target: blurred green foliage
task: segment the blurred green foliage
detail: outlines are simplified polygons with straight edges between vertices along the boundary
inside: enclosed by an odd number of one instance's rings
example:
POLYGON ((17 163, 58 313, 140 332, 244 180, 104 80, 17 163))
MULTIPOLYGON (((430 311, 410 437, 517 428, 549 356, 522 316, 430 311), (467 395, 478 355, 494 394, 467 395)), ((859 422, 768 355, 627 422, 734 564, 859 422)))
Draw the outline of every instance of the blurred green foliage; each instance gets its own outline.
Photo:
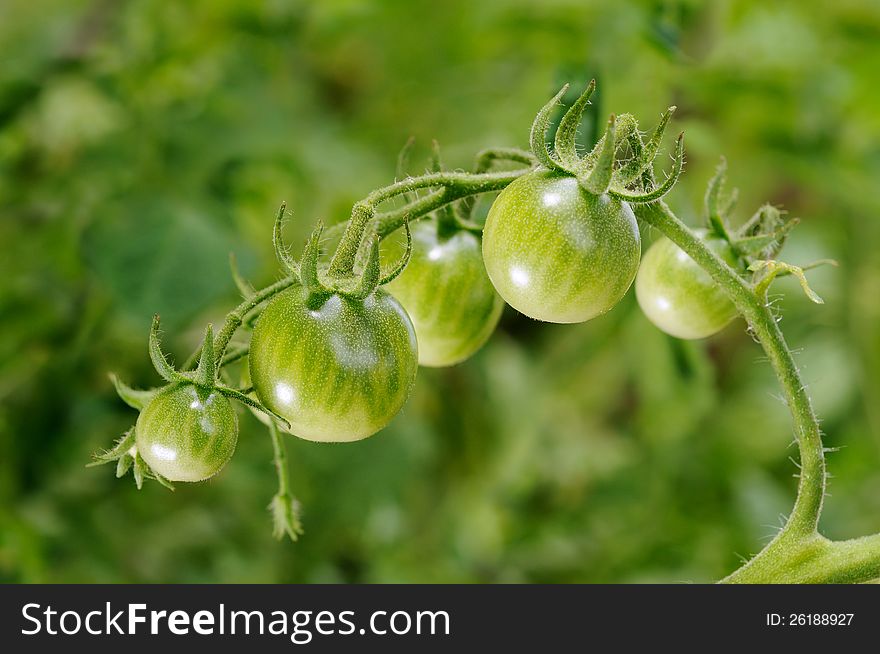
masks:
POLYGON ((675 126, 686 131, 689 166, 670 204, 696 222, 703 188, 721 153, 729 157, 732 181, 742 190, 741 220, 766 199, 804 218, 784 254, 795 264, 830 255, 843 265, 810 274, 826 305, 813 307, 790 282, 780 283, 783 325, 812 389, 833 453, 824 531, 837 539, 880 531, 880 205, 880 85, 880 4, 868 1, 696 2, 544 1, 476 2, 219 0, 178 3, 143 0, 5 0, 0 8, 0 520, 0 580, 29 582, 517 582, 709 581, 724 575, 767 540, 793 502, 796 448, 774 378, 740 321, 709 342, 685 343, 668 338, 646 323, 631 296, 607 316, 579 326, 538 325, 508 311, 498 335, 473 361, 449 370, 422 370, 411 402, 387 430, 364 442, 330 447, 288 438, 294 490, 303 502, 306 534, 297 544, 274 542, 266 506, 274 491, 270 441, 256 419, 244 417, 238 454, 220 477, 170 493, 153 482, 140 492, 106 468, 85 469, 87 460, 133 423, 135 416, 112 392, 108 370, 141 387, 157 383, 145 350, 150 315, 162 313, 167 345, 179 361, 197 343, 206 321, 217 321, 238 299, 225 264, 232 249, 250 278, 262 285, 278 274, 270 243, 271 218, 283 198, 293 210, 290 239, 299 245, 315 220, 342 221, 354 201, 393 178, 396 152, 410 133, 424 146, 438 137, 451 165, 463 167, 485 145, 524 145, 532 116, 562 82, 599 79, 598 112, 632 111, 648 128, 668 104, 679 105, 675 126))

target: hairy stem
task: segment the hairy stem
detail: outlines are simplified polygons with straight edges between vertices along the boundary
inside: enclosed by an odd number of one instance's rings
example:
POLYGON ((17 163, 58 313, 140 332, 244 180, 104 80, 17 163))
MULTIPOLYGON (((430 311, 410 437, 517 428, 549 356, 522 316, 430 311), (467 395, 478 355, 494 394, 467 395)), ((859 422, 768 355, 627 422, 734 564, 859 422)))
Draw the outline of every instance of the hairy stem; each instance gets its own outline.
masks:
POLYGON ((695 260, 729 295, 763 348, 779 380, 793 420, 795 435, 800 454, 800 476, 795 506, 785 526, 759 554, 723 581, 730 582, 759 582, 768 583, 788 581, 815 582, 867 581, 876 577, 880 571, 880 535, 840 542, 828 541, 817 532, 825 492, 826 482, 825 460, 820 428, 804 383, 775 318, 764 296, 757 294, 751 286, 712 251, 676 217, 664 202, 655 203, 633 207, 639 217, 659 230, 695 260))
MULTIPOLYGON (((408 194, 419 189, 436 188, 428 194, 413 200, 398 208, 377 214, 374 219, 374 229, 380 238, 384 238, 398 229, 408 220, 413 221, 456 201, 474 195, 501 190, 524 174, 533 170, 533 168, 523 168, 515 170, 496 173, 475 173, 447 172, 431 173, 417 177, 410 177, 374 191, 361 201, 374 207, 393 198, 408 194)), ((332 226, 324 234, 331 240, 348 227, 348 222, 332 226)))
POLYGON ((224 362, 227 347, 231 339, 248 314, 259 305, 298 282, 292 275, 274 283, 258 291, 252 296, 246 299, 226 316, 223 327, 214 340, 215 359, 219 368, 224 362))
POLYGON ((280 431, 272 422, 269 427, 269 431, 273 446, 273 455, 278 484, 278 495, 284 496, 289 494, 290 487, 286 448, 280 431))

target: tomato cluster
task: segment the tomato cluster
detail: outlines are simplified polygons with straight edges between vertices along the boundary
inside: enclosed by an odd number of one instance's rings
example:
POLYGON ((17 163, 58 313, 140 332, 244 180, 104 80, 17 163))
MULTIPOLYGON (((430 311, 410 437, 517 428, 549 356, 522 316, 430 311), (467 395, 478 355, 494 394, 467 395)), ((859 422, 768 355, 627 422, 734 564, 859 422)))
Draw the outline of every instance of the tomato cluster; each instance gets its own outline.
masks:
MULTIPOLYGON (((588 103, 592 84, 560 120, 552 153, 545 140, 551 113, 562 92, 540 111, 532 130, 532 153, 509 154, 511 160, 528 164, 496 197, 482 226, 471 221, 467 193, 451 194, 419 223, 399 221, 380 234, 371 202, 358 203, 330 262, 320 253, 321 227, 316 229, 297 263, 281 243, 282 206, 275 228, 276 252, 285 269, 284 279, 259 294, 240 284, 248 300, 228 317, 220 336, 207 329, 196 368, 171 369, 158 345, 158 319, 151 330, 151 357, 167 385, 154 391, 137 391, 116 383, 121 396, 141 411, 133 431, 101 459, 164 482, 205 480, 218 472, 233 455, 239 426, 230 399, 252 406, 266 423, 313 442, 348 442, 365 438, 386 427, 406 403, 419 366, 439 367, 455 365, 475 354, 496 329, 505 303, 532 319, 560 323, 582 323, 613 309, 635 281, 638 302, 647 317, 663 331, 680 338, 703 338, 719 332, 737 313, 727 295, 692 258, 665 237, 652 244, 641 261, 641 237, 631 204, 656 202, 671 188, 682 168, 682 139, 676 143, 674 171, 660 185, 654 181, 652 167, 671 108, 646 143, 631 115, 614 116, 594 150, 581 157, 574 141, 580 117, 588 103), (232 389, 219 381, 230 337, 242 325, 253 327, 241 389, 232 389)), ((710 229, 695 233, 725 264, 742 269, 745 247, 766 247, 764 218, 746 226, 739 241, 730 237, 717 208, 718 188, 709 193, 710 229)), ((431 181, 443 179, 437 151, 431 181)), ((408 192, 404 181, 391 189, 408 192)), ((409 199, 413 207, 427 201, 409 199)))

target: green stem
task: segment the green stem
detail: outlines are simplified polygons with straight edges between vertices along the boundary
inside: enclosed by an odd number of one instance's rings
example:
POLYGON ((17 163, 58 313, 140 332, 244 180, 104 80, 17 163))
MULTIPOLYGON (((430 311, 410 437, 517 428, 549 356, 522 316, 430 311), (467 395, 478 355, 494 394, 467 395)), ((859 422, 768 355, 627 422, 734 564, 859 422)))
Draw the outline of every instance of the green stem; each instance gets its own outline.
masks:
POLYGON ((421 189, 435 187, 444 187, 461 196, 501 190, 530 169, 517 169, 519 170, 487 173, 472 173, 443 171, 404 179, 374 191, 367 196, 363 202, 367 203, 374 207, 399 195, 421 189))
POLYGON ((292 275, 274 283, 258 291, 252 296, 248 298, 226 315, 223 327, 214 340, 215 359, 219 367, 223 362, 229 342, 248 314, 262 303, 298 282, 292 275))
POLYGON ((664 202, 656 202, 633 207, 640 218, 656 228, 688 254, 726 291, 747 322, 752 333, 762 346, 779 380, 793 420, 795 435, 800 454, 800 471, 797 498, 792 512, 785 526, 767 546, 749 562, 724 580, 728 582, 771 582, 783 579, 809 581, 865 581, 876 577, 880 568, 880 535, 842 542, 831 542, 818 534, 818 523, 822 508, 826 484, 825 460, 820 428, 808 394, 796 364, 765 296, 756 293, 751 286, 711 250, 677 218, 664 202))
POLYGON ((289 494, 290 484, 286 449, 281 432, 272 422, 269 426, 270 437, 272 441, 274 462, 278 481, 278 495, 285 496, 289 494))
MULTIPOLYGON (((380 238, 384 238, 398 229, 408 220, 411 222, 458 200, 473 195, 501 190, 527 172, 531 172, 533 167, 498 173, 464 173, 450 172, 432 173, 418 177, 408 178, 374 191, 364 199, 362 203, 370 203, 374 206, 398 196, 405 195, 418 189, 441 187, 396 209, 376 214, 374 221, 375 229, 380 238)), ((331 240, 348 226, 349 222, 335 225, 325 231, 325 235, 331 240)))

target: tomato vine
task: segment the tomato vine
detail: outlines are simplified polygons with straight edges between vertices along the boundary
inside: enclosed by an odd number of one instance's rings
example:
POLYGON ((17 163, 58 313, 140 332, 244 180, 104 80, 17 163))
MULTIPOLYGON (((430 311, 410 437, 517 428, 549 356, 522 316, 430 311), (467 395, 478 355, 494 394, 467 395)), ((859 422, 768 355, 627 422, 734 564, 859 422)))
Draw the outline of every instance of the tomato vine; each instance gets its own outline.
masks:
MULTIPOLYGON (((310 319, 333 298, 349 322, 373 320, 384 329, 393 321, 398 334, 406 334, 408 317, 393 296, 380 288, 406 271, 414 246, 409 223, 433 214, 441 236, 462 230, 479 236, 482 227, 471 220, 475 196, 493 192, 508 193, 528 179, 564 180, 580 207, 559 248, 570 253, 570 238, 585 240, 584 221, 595 220, 597 204, 619 207, 655 229, 694 263, 729 300, 767 356, 781 386, 792 417, 800 457, 797 496, 789 519, 771 542, 745 564, 722 581, 734 583, 859 582, 880 577, 880 534, 844 541, 832 541, 819 534, 819 522, 828 479, 822 435, 812 403, 767 295, 771 283, 781 275, 796 275, 810 300, 822 302, 806 283, 805 269, 776 259, 795 222, 767 204, 737 230, 728 225, 736 194, 724 192, 725 170, 722 164, 705 194, 706 232, 687 227, 663 200, 681 174, 684 158, 682 135, 675 142, 672 171, 659 183, 652 168, 674 109, 670 106, 646 140, 631 114, 612 115, 600 140, 582 157, 575 141, 580 120, 596 84, 592 83, 560 119, 551 150, 546 133, 565 87, 539 111, 530 133, 530 151, 508 148, 487 149, 477 154, 472 172, 444 171, 437 151, 431 173, 405 177, 406 150, 401 154, 398 181, 373 191, 354 205, 349 221, 325 231, 319 224, 297 262, 280 238, 285 206, 277 213, 273 238, 284 277, 257 291, 244 281, 233 264, 233 278, 245 297, 228 315, 216 337, 209 325, 203 343, 178 371, 170 366, 159 346, 157 317, 150 332, 150 353, 158 373, 168 383, 163 389, 137 390, 112 377, 118 393, 128 404, 153 418, 149 428, 169 433, 142 434, 147 420, 141 420, 109 450, 97 455, 95 464, 115 462, 118 477, 132 470, 139 487, 149 477, 171 487, 171 481, 201 479, 216 473, 230 455, 238 432, 225 434, 223 455, 206 462, 192 445, 208 433, 192 431, 206 398, 218 398, 220 431, 236 422, 224 408, 229 400, 237 400, 259 413, 270 429, 279 488, 270 505, 277 537, 297 538, 301 532, 299 505, 290 490, 282 430, 296 433, 298 416, 271 398, 277 379, 252 362, 256 346, 232 341, 239 330, 253 330, 266 310, 280 322, 276 332, 260 338, 260 358, 273 351, 291 313, 301 311, 298 329, 311 333, 310 319), (158 464, 141 450, 151 434, 166 449, 180 448, 178 463, 192 460, 195 472, 158 464), (403 227, 407 235, 406 251, 388 272, 381 268, 379 242, 403 227), (229 383, 226 367, 245 358, 259 375, 240 389, 229 383), (321 236, 339 238, 328 264, 322 263, 321 236), (517 165, 513 170, 492 171, 498 161, 517 165), (382 205, 400 197, 402 205, 379 212, 382 205), (172 413, 155 403, 175 399, 172 413)), ((415 354, 402 342, 394 353, 355 335, 346 345, 348 358, 358 359, 359 349, 372 347, 365 359, 395 359, 384 383, 400 389, 399 399, 358 432, 357 425, 341 426, 362 438, 388 423, 408 394, 407 381, 415 354)), ((365 414, 371 412, 370 384, 343 370, 332 383, 351 397, 358 395, 365 414)), ((289 393, 313 393, 306 367, 285 372, 289 393)), ((579 313, 581 321, 610 308, 628 288, 636 272, 619 281, 620 291, 604 306, 579 313)), ((320 425, 307 425, 316 440, 351 440, 342 433, 325 434, 320 425)), ((538 317, 565 322, 569 314, 537 311, 538 317)), ((494 278, 495 289, 512 305, 517 303, 494 278)), ((592 252, 579 252, 581 266, 593 265, 592 252)), ((508 210, 517 213, 526 202, 518 196, 508 210)), ((540 240, 553 227, 542 226, 531 239, 540 240)), ((709 335, 709 330, 679 333, 687 338, 709 335)), ((547 298, 549 287, 538 289, 535 301, 547 298)), ((547 225, 559 223, 557 215, 547 225)))

